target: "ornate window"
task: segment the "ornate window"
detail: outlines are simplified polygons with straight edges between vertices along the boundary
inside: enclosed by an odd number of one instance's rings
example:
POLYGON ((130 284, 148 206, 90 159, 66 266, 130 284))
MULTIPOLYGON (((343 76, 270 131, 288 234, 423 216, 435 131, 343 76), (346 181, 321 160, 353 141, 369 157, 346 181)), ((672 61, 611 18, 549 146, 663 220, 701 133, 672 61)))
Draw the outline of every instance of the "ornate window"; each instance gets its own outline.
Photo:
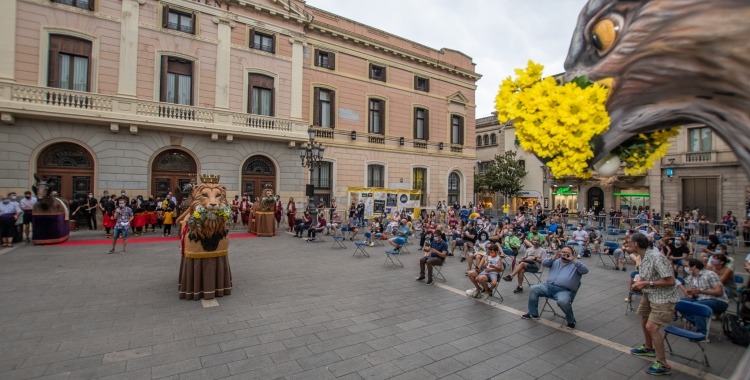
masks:
POLYGON ((91 160, 87 152, 75 145, 69 144, 63 144, 52 148, 43 156, 42 166, 49 167, 85 168, 91 168, 92 166, 91 160))
POLYGON ((454 172, 449 175, 448 191, 458 191, 459 189, 460 178, 458 174, 454 172))
POLYGON ((172 152, 161 156, 155 166, 156 171, 177 171, 192 172, 196 170, 193 167, 192 160, 188 157, 182 153, 178 152, 172 152))
POLYGON ((267 160, 263 158, 259 157, 253 157, 248 160, 243 168, 243 174, 271 175, 274 175, 274 169, 272 164, 267 160))

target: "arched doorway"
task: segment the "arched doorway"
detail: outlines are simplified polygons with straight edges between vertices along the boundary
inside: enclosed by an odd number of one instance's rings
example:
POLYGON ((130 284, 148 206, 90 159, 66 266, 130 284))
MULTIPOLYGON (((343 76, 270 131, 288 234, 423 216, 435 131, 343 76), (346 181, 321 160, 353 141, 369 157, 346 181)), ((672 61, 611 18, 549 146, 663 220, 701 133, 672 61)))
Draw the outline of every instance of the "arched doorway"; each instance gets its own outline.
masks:
POLYGON ((266 157, 260 155, 256 155, 247 159, 243 165, 242 170, 242 194, 249 194, 249 199, 253 200, 257 197, 260 197, 264 188, 270 188, 276 192, 275 186, 276 182, 276 173, 274 164, 266 157))
POLYGON ((461 200, 461 196, 460 189, 461 185, 460 180, 461 182, 460 175, 456 172, 450 172, 448 180, 448 200, 447 198, 448 205, 453 205, 455 202, 460 204, 461 200))
POLYGON ((57 191, 60 197, 67 199, 75 199, 82 203, 86 202, 88 192, 93 191, 93 187, 95 172, 95 167, 93 158, 87 150, 76 144, 64 142, 51 145, 42 151, 37 162, 37 175, 50 185, 51 190, 57 191))
POLYGON ((604 193, 601 188, 597 187, 593 187, 588 190, 588 205, 587 209, 593 209, 598 216, 599 211, 604 208, 604 193))
MULTIPOLYGON (((196 179, 197 173, 196 164, 193 158, 185 152, 180 150, 171 149, 158 154, 154 160, 152 166, 152 188, 155 196, 163 198, 171 191, 173 191, 177 188, 183 189, 185 185, 196 179)), ((183 191, 183 196, 187 197, 188 193, 183 191)))

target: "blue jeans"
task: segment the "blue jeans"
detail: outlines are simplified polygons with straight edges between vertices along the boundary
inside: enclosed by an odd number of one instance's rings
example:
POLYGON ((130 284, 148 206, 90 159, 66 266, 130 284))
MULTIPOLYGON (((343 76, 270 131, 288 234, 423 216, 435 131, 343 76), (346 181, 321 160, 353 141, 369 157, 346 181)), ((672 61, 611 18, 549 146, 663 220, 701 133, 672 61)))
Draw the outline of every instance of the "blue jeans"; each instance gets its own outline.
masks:
POLYGON ((565 313, 567 324, 575 323, 574 314, 572 310, 572 305, 573 293, 562 287, 548 283, 541 283, 530 287, 528 305, 529 313, 533 316, 539 316, 538 308, 539 298, 541 296, 556 300, 559 307, 565 313))
POLYGON ((579 246, 579 250, 577 254, 582 254, 583 252, 585 242, 583 241, 579 241, 571 240, 567 242, 566 245, 573 244, 578 244, 579 246))
MULTIPOLYGON (((681 301, 698 303, 707 306, 712 310, 714 315, 719 315, 725 312, 728 308, 728 304, 718 299, 709 299, 699 300, 691 298, 682 298, 681 301)), ((706 318, 700 317, 696 317, 692 315, 683 315, 684 318, 696 326, 696 330, 698 333, 705 334, 707 333, 707 329, 706 318)))

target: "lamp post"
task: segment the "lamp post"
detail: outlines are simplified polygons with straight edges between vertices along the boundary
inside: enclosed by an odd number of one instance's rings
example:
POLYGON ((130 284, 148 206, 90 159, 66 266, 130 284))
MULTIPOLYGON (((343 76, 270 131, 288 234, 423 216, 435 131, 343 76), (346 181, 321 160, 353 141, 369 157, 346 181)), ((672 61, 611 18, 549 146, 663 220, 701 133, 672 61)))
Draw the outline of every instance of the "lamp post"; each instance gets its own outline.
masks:
MULTIPOLYGON (((301 164, 303 167, 307 167, 310 173, 310 187, 314 189, 313 172, 316 167, 319 167, 323 157, 325 149, 321 143, 314 142, 316 132, 311 126, 308 130, 309 143, 302 144, 299 149, 299 155, 301 160, 301 164)), ((315 208, 314 197, 310 191, 307 208, 314 220, 318 217, 314 212, 315 208)))

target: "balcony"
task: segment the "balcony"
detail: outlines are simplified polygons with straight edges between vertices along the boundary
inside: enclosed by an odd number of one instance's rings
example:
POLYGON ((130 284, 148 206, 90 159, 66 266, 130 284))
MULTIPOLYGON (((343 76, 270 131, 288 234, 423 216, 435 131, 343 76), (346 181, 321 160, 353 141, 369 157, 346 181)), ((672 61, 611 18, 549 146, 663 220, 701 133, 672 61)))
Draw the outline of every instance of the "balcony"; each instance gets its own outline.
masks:
POLYGON ((385 143, 385 137, 381 135, 368 135, 368 142, 374 144, 380 144, 384 145, 385 143))
POLYGON ((171 22, 167 24, 167 29, 175 30, 178 31, 190 34, 194 34, 194 29, 192 25, 179 25, 176 23, 171 23, 171 22))
POLYGON ((684 159, 684 163, 709 163, 715 161, 715 155, 711 152, 694 152, 690 153, 686 153, 684 159))
POLYGON ((461 145, 451 145, 450 147, 450 151, 456 153, 462 153, 463 151, 463 146, 461 145))
POLYGON ((423 149, 427 149, 427 141, 419 140, 414 140, 413 142, 413 146, 414 148, 423 149))
POLYGON ((127 97, 106 95, 44 87, 21 85, 4 82, 0 82, 0 112, 18 116, 45 118, 105 125, 121 123, 125 125, 137 126, 206 134, 222 134, 272 140, 291 141, 304 141, 308 140, 306 123, 300 121, 207 108, 142 100, 127 97))
POLYGON ((314 130, 316 134, 316 138, 331 139, 335 138, 334 137, 334 132, 332 128, 313 126, 313 130, 314 130))

